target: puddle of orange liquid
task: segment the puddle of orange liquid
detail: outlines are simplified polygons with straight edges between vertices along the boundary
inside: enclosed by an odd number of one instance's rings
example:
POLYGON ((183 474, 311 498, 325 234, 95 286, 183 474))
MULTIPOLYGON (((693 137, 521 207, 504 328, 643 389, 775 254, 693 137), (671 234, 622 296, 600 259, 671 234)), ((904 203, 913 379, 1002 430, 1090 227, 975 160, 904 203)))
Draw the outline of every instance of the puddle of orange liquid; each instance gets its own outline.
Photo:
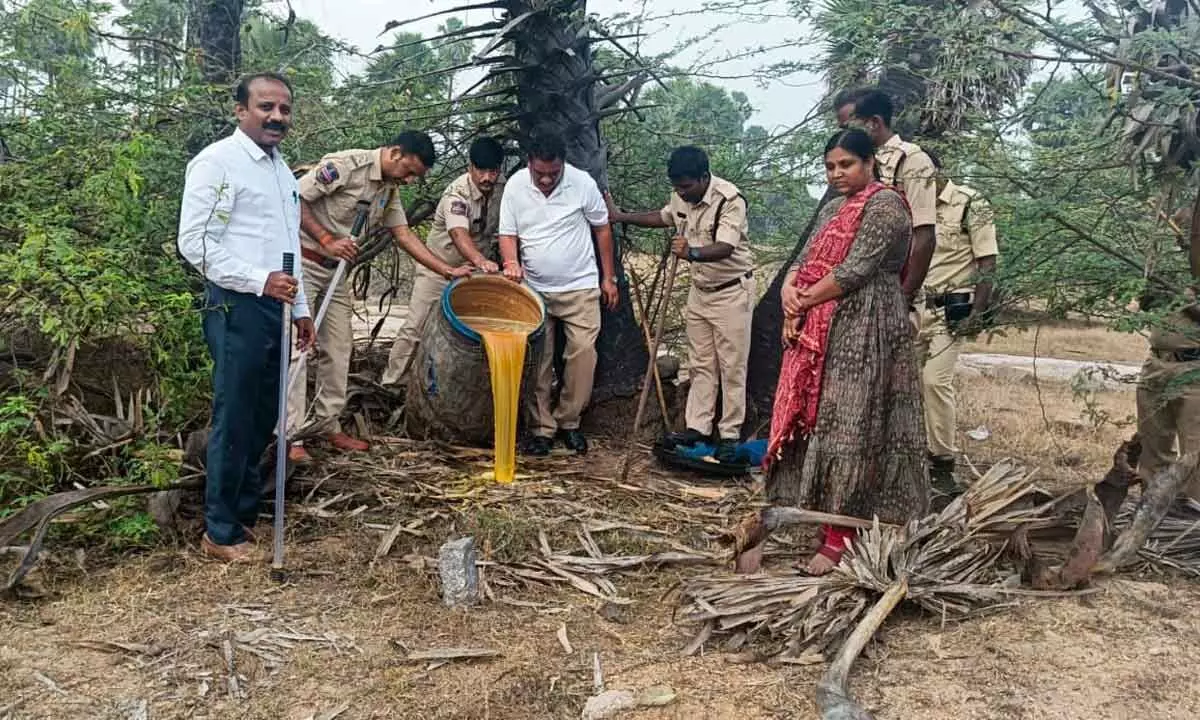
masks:
POLYGON ((478 316, 460 316, 460 320, 481 335, 488 360, 492 387, 494 415, 495 480, 502 483, 512 483, 515 477, 516 432, 522 371, 529 334, 536 329, 536 325, 513 320, 478 316))

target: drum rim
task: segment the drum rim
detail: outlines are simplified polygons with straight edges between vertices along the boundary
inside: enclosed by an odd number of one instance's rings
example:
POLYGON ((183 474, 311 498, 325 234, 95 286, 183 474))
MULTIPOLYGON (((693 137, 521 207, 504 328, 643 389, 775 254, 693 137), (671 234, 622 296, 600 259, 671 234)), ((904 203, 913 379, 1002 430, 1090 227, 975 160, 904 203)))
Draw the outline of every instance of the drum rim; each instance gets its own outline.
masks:
POLYGON ((542 336, 545 332, 546 310, 545 302, 541 295, 526 285, 513 283, 506 279, 493 276, 469 276, 456 279, 450 282, 442 292, 441 301, 441 311, 451 328, 458 334, 478 344, 482 344, 482 338, 479 333, 461 321, 458 317, 452 306, 450 298, 456 288, 465 283, 482 281, 492 283, 498 280, 505 283, 509 283, 535 301, 540 311, 541 319, 537 327, 529 336, 530 343, 542 336))

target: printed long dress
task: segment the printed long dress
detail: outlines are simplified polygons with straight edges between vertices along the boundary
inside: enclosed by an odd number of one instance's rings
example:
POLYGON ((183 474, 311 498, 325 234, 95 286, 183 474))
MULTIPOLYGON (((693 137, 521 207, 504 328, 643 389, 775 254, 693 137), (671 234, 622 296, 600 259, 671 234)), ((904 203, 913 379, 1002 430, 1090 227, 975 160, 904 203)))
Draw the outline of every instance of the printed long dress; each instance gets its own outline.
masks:
MULTIPOLYGON (((911 243, 911 220, 903 201, 893 190, 878 191, 865 205, 861 226, 845 261, 832 272, 843 292, 830 329, 817 424, 807 442, 798 439, 783 448, 781 458, 773 464, 767 483, 767 496, 773 503, 865 518, 879 517, 881 522, 902 523, 928 512, 929 480, 926 471, 926 443, 918 367, 914 349, 914 334, 899 277, 911 243)), ((818 222, 823 228, 844 201, 838 197, 824 207, 818 222)))

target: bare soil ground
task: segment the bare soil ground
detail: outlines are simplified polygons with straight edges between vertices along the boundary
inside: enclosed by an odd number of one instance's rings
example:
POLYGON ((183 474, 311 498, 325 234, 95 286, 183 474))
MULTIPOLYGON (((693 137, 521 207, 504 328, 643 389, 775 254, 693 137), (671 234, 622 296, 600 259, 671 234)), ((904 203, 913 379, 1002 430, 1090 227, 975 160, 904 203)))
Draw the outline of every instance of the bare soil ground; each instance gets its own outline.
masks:
MULTIPOLYGON (((570 458, 522 465, 530 476, 507 488, 482 485, 476 478, 487 458, 455 454, 450 467, 409 442, 379 442, 368 463, 325 462, 298 479, 289 514, 289 582, 271 582, 265 565, 225 567, 199 559, 192 534, 143 555, 114 559, 102 550, 61 548, 30 578, 44 598, 0 603, 0 718, 16 718, 491 719, 576 719, 593 685, 593 654, 599 655, 608 689, 669 685, 678 696, 672 705, 630 713, 640 720, 814 718, 813 689, 822 667, 736 663, 716 648, 686 659, 678 654, 696 629, 674 624, 669 589, 686 574, 725 571, 719 566, 666 566, 607 576, 630 605, 618 612, 566 582, 522 582, 505 568, 539 558, 537 533, 544 530, 555 551, 582 554, 577 532, 588 523, 622 521, 645 529, 593 532, 605 554, 641 554, 680 545, 719 554, 715 534, 751 505, 753 484, 712 485, 641 462, 625 487, 616 482, 621 443, 602 444, 586 462, 570 458), (492 600, 470 611, 443 608, 430 560, 445 537, 463 532, 479 537, 492 600), (407 650, 480 646, 502 652, 498 659, 438 665, 405 662, 407 650), (374 560, 388 527, 400 527, 388 554, 374 560)), ((852 684, 859 697, 881 720, 1200 718, 1200 682, 1194 670, 1194 648, 1200 645, 1200 586, 1176 577, 1125 575, 1077 596, 1023 601, 975 619, 951 622, 913 612, 899 613, 856 667, 852 684)), ((964 453, 979 464, 1010 455, 1038 467, 1044 484, 1060 490, 1094 481, 1107 469, 1113 449, 1132 429, 1118 424, 1133 414, 1132 392, 1105 392, 1082 405, 1065 386, 973 377, 963 380, 960 429, 989 428, 987 441, 962 440, 964 453)), ((803 549, 799 544, 768 560, 770 572, 784 572, 803 549)), ((1090 354, 1092 359, 1131 359, 1114 352, 1090 354)))

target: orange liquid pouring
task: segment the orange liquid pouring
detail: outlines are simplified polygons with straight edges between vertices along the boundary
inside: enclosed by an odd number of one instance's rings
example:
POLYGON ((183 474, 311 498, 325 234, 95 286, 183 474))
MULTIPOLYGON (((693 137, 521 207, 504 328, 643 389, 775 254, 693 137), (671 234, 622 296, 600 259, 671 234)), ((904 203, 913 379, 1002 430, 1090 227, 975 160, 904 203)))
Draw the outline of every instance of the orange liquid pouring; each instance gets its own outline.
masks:
POLYGON ((460 320, 481 335, 488 360, 493 398, 494 418, 494 471, 496 482, 511 483, 515 478, 516 432, 522 371, 529 334, 536 329, 535 325, 507 319, 475 316, 460 316, 460 320))

